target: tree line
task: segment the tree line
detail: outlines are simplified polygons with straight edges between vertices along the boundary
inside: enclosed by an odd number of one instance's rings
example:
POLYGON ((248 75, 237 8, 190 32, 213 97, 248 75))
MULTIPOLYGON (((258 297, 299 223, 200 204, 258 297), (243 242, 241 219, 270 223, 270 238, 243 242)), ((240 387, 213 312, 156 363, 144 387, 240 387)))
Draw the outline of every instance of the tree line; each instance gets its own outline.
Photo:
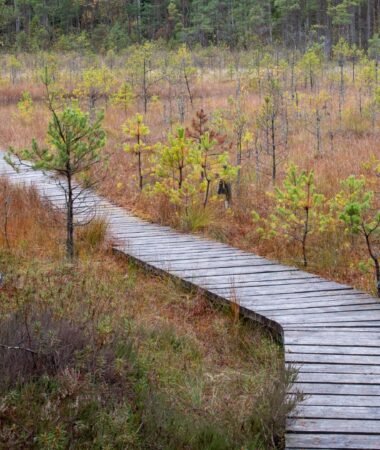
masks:
POLYGON ((379 31, 380 17, 380 0, 374 0, 99 0, 0 0, 0 47, 30 51, 54 48, 64 50, 91 48, 95 50, 120 50, 132 44, 150 40, 161 39, 172 44, 178 42, 193 45, 223 45, 246 48, 259 43, 270 44, 281 42, 285 45, 303 49, 311 43, 323 43, 327 55, 331 53, 332 47, 342 36, 351 44, 366 48, 371 38, 379 31))

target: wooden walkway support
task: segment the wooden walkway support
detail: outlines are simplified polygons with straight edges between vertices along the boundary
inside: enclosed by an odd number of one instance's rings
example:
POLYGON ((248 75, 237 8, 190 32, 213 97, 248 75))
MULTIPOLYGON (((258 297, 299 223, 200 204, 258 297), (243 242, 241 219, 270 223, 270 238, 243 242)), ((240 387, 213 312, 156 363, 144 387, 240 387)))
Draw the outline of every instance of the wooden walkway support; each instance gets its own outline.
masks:
MULTIPOLYGON (((306 399, 287 420, 286 439, 286 450, 301 449, 380 449, 380 303, 374 298, 348 286, 325 280, 319 277, 213 241, 196 236, 183 234, 166 227, 149 223, 138 218, 91 192, 84 191, 79 198, 76 212, 79 219, 86 219, 91 208, 95 208, 97 214, 106 218, 109 224, 109 232, 116 243, 116 249, 154 269, 166 272, 217 297, 222 301, 238 301, 243 314, 273 327, 284 341, 285 362, 299 367, 299 374, 293 388, 304 392, 306 399)), ((41 195, 58 208, 64 207, 63 191, 52 177, 43 173, 24 170, 17 173, 5 163, 0 154, 0 175, 8 176, 11 182, 33 184, 41 195)))

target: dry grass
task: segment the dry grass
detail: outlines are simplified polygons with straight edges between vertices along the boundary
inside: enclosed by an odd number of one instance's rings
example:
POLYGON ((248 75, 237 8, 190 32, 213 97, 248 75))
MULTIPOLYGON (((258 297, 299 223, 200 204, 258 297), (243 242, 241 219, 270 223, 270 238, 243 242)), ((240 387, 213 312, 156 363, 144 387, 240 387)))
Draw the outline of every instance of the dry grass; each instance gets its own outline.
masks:
POLYGON ((43 254, 49 257, 60 257, 61 253, 60 246, 62 239, 61 218, 49 205, 42 202, 37 193, 33 188, 29 188, 26 192, 23 188, 10 184, 5 178, 0 181, 0 215, 1 219, 0 240, 0 245, 8 250, 22 253, 25 252, 30 255, 39 255, 43 254), (50 239, 45 239, 47 234, 50 239))

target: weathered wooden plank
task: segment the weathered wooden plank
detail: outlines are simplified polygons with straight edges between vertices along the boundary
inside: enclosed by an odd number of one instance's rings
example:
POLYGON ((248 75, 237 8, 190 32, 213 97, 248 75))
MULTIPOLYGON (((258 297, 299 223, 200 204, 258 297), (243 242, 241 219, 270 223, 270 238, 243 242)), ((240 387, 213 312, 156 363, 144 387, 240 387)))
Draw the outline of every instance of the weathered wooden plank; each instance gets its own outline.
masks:
MULTIPOLYGON (((257 288, 263 286, 272 286, 276 285, 281 286, 285 286, 289 284, 299 284, 322 283, 324 282, 317 278, 303 276, 302 272, 295 271, 291 272, 287 271, 286 272, 282 271, 280 274, 280 278, 274 278, 271 274, 264 275, 257 280, 255 275, 248 277, 244 277, 240 275, 233 275, 233 287, 235 290, 243 284, 248 287, 257 288)), ((207 287, 209 289, 218 289, 217 279, 218 275, 217 275, 201 280, 203 286, 207 287), (210 286, 209 280, 214 280, 210 286)), ((231 289, 231 284, 226 282, 225 277, 223 277, 223 289, 231 289)), ((256 264, 249 263, 246 267, 251 267, 254 265, 263 265, 258 263, 256 264)), ((234 268, 236 267, 222 267, 226 269, 234 268)), ((175 266, 174 272, 179 272, 175 266)), ((213 266, 213 269, 219 269, 219 268, 213 266)), ((238 268, 243 266, 237 266, 238 268)), ((191 278, 190 276, 185 278, 191 278)))
POLYGON ((229 251, 223 250, 224 251, 210 252, 195 252, 183 254, 168 252, 165 256, 165 261, 160 257, 153 255, 144 257, 144 262, 151 263, 158 263, 160 264, 173 262, 177 263, 178 261, 185 262, 194 263, 194 261, 210 261, 210 256, 215 261, 229 261, 229 260, 233 261, 238 259, 238 257, 229 251))
MULTIPOLYGON (((224 257, 225 262, 229 262, 236 266, 240 263, 247 263, 251 261, 267 261, 273 264, 277 264, 273 261, 270 261, 264 258, 258 257, 260 256, 249 255, 232 252, 229 257, 224 257)), ((201 270, 202 269, 206 269, 212 267, 214 263, 218 262, 218 252, 214 255, 209 255, 211 256, 206 255, 206 261, 199 260, 199 266, 195 267, 201 270)), ((187 269, 191 270, 193 268, 187 264, 189 261, 180 259, 176 261, 176 269, 180 270, 187 269)), ((223 253, 220 255, 223 256, 223 253)))
MULTIPOLYGON (((258 272, 264 272, 268 270, 284 271, 288 272, 289 268, 281 265, 264 263, 260 261, 249 266, 239 267, 230 267, 226 269, 222 268, 215 268, 205 269, 202 275, 193 275, 192 271, 171 269, 171 273, 190 281, 196 281, 201 283, 205 278, 209 278, 222 277, 226 280, 230 279, 233 282, 235 276, 238 276, 244 274, 254 274, 258 272)), ((229 288, 212 288, 213 291, 229 291, 229 288)), ((240 295, 240 291, 237 286, 233 285, 233 287, 240 295)), ((304 282, 305 288, 311 286, 304 282)))
MULTIPOLYGON (((260 296, 279 296, 283 294, 304 294, 308 292, 315 294, 321 292, 330 291, 331 289, 329 282, 325 283, 312 283, 303 285, 301 284, 295 285, 273 286, 254 288, 250 288, 250 296, 256 298, 260 296)), ((228 299, 236 298, 245 300, 247 298, 245 292, 241 292, 238 288, 234 287, 233 293, 230 289, 225 288, 221 289, 216 288, 208 289, 212 292, 228 299)), ((200 278, 182 277, 184 278, 201 284, 200 278)), ((336 290, 342 292, 346 291, 346 288, 336 288, 336 290)), ((268 269, 264 270, 268 272, 268 269)))
POLYGON ((175 233, 175 230, 171 229, 170 227, 158 225, 147 221, 140 221, 132 217, 126 216, 119 212, 116 213, 107 211, 109 214, 108 218, 110 226, 112 226, 114 231, 124 232, 133 231, 139 230, 144 231, 152 230, 165 232, 170 233, 175 233))
MULTIPOLYGON (((201 247, 197 244, 187 243, 189 244, 180 244, 177 246, 173 243, 174 244, 160 245, 149 245, 143 247, 135 246, 130 242, 123 245, 118 244, 117 249, 122 251, 131 255, 138 255, 145 263, 145 258, 151 256, 155 258, 160 255, 161 261, 165 261, 166 255, 178 255, 190 253, 194 253, 206 255, 210 252, 214 252, 218 250, 213 247, 201 247)), ((269 266, 273 264, 268 263, 269 266)))
POLYGON ((180 237, 189 239, 189 237, 181 233, 166 227, 163 227, 147 222, 140 224, 134 224, 133 222, 127 226, 126 224, 126 219, 122 218, 115 220, 115 218, 108 219, 109 228, 113 235, 126 242, 132 238, 140 238, 146 240, 150 240, 153 242, 157 240, 157 235, 165 238, 176 237, 180 237))
POLYGON ((323 375, 329 373, 334 374, 357 374, 376 375, 380 375, 380 364, 376 365, 369 365, 349 364, 351 363, 344 364, 336 362, 331 364, 325 363, 315 364, 317 363, 304 363, 299 366, 299 373, 309 373, 322 374, 321 379, 325 380, 323 375))
POLYGON ((286 438, 287 448, 290 450, 291 448, 304 450, 315 449, 342 450, 340 449, 371 450, 380 450, 380 435, 375 435, 371 436, 355 435, 348 430, 346 434, 335 434, 331 433, 321 434, 287 434, 286 438))
POLYGON ((236 255, 231 248, 223 247, 213 243, 206 243, 196 240, 194 240, 180 234, 163 233, 151 227, 151 225, 146 225, 141 228, 141 232, 151 234, 149 238, 144 237, 144 240, 128 236, 128 232, 125 232, 125 236, 111 232, 115 226, 112 224, 108 226, 110 231, 115 238, 123 244, 129 246, 135 243, 135 247, 141 247, 142 250, 144 247, 161 246, 166 245, 166 243, 176 244, 178 237, 178 244, 182 241, 186 242, 190 242, 198 247, 200 251, 206 251, 209 247, 219 251, 228 251, 232 255, 236 255))
POLYGON ((248 296, 248 295, 239 296, 241 297, 247 305, 253 305, 257 303, 257 302, 266 301, 270 304, 277 301, 283 302, 286 301, 308 301, 308 299, 314 300, 317 298, 323 299, 328 298, 332 300, 336 299, 349 298, 358 298, 358 294, 353 290, 345 290, 341 291, 318 291, 285 293, 283 296, 276 293, 274 294, 266 293, 262 295, 258 294, 248 296))
MULTIPOLYGON (((274 309, 287 307, 289 304, 289 309, 298 307, 303 308, 316 307, 316 308, 328 306, 335 306, 355 304, 373 304, 377 305, 379 304, 377 300, 370 297, 345 294, 328 297, 315 297, 284 299, 281 296, 277 297, 266 297, 255 300, 251 298, 247 299, 244 303, 253 309, 260 308, 268 308, 273 307, 274 309)), ((292 274, 296 278, 299 274, 296 272, 292 274)))
MULTIPOLYGON (((196 250, 200 253, 206 253, 211 250, 216 251, 223 249, 223 247, 220 247, 211 243, 209 244, 205 244, 190 240, 182 239, 178 240, 174 238, 170 238, 164 242, 159 241, 161 240, 153 241, 153 239, 151 243, 139 244, 137 241, 136 243, 132 240, 125 240, 124 242, 127 247, 131 250, 140 252, 142 254, 148 254, 154 251, 159 251, 166 250, 179 253, 186 252, 192 250, 196 250)), ((263 260, 262 264, 274 264, 269 261, 263 260)))
POLYGON ((334 354, 330 355, 326 354, 304 353, 286 353, 285 357, 285 361, 299 366, 306 363, 322 363, 345 364, 376 365, 380 365, 380 360, 379 355, 366 355, 338 354, 334 354))
MULTIPOLYGON (((130 240, 134 240, 135 236, 149 236, 149 237, 154 239, 162 237, 164 238, 167 235, 160 230, 156 230, 155 228, 151 228, 148 224, 143 228, 138 228, 129 234, 131 234, 130 240)), ((112 236, 115 240, 119 240, 123 242, 125 242, 125 241, 119 234, 114 232, 113 230, 114 226, 109 224, 109 221, 108 223, 108 231, 112 236)))
MULTIPOLYGON (((127 244, 132 240, 139 236, 144 237, 149 236, 149 238, 152 242, 157 241, 162 238, 166 239, 171 236, 175 239, 176 234, 171 235, 170 233, 165 230, 160 230, 149 224, 145 224, 138 228, 138 232, 132 231, 135 227, 131 227, 131 232, 125 230, 121 233, 116 233, 114 230, 118 228, 118 224, 113 223, 108 220, 108 229, 114 238, 120 241, 125 244, 127 244)), ((180 238, 184 236, 179 235, 180 238)))
POLYGON ((374 321, 368 322, 364 321, 360 322, 330 322, 322 323, 310 324, 305 327, 305 325, 283 325, 282 327, 284 331, 304 331, 308 330, 313 331, 313 330, 330 329, 343 330, 362 331, 366 331, 379 332, 380 328, 380 321, 374 321))
POLYGON ((338 355, 342 354, 347 355, 372 355, 370 356, 380 355, 380 347, 371 347, 365 346, 363 347, 355 345, 356 346, 338 346, 333 344, 331 345, 295 345, 287 344, 285 347, 285 355, 292 354, 329 354, 338 355))
POLYGON ((43 179, 40 173, 32 170, 26 171, 20 171, 18 172, 11 169, 11 171, 7 171, 1 164, 1 176, 3 176, 8 178, 12 180, 12 182, 16 181, 20 181, 27 180, 31 178, 41 180, 39 179, 43 179))
POLYGON ((364 372, 360 374, 354 373, 317 373, 299 372, 297 378, 297 382, 302 383, 321 383, 319 382, 335 384, 341 385, 342 384, 350 385, 349 384, 363 385, 368 384, 377 386, 379 395, 380 395, 380 377, 377 375, 369 374, 364 372))
POLYGON ((26 179, 31 177, 41 179, 41 177, 40 173, 32 170, 19 171, 19 172, 16 171, 9 166, 10 170, 9 170, 1 164, 0 166, 1 170, 1 176, 5 177, 9 177, 13 180, 15 179, 17 180, 22 179, 26 179))
MULTIPOLYGON (((191 242, 200 246, 204 246, 206 248, 211 246, 212 247, 220 249, 226 249, 233 250, 232 248, 221 243, 206 240, 202 238, 194 236, 190 236, 185 234, 173 231, 167 231, 162 233, 162 240, 157 240, 154 235, 149 236, 149 230, 158 231, 154 229, 152 225, 146 225, 144 230, 146 234, 145 236, 140 235, 136 233, 133 226, 131 226, 131 230, 134 230, 135 236, 132 241, 137 245, 143 246, 147 244, 158 244, 175 239, 175 242, 181 242, 182 239, 187 242, 191 242)), ((124 228, 119 228, 119 231, 115 235, 121 238, 125 238, 125 241, 128 242, 133 239, 129 239, 129 229, 122 227, 124 228)), ((254 256, 252 258, 260 258, 254 256)))
POLYGON ((374 311, 379 311, 374 308, 373 310, 355 311, 328 312, 316 314, 300 315, 291 316, 286 313, 282 315, 278 315, 272 312, 267 314, 272 319, 278 318, 281 323, 285 325, 296 324, 306 324, 310 325, 316 323, 326 323, 327 321, 342 322, 352 321, 351 322, 367 321, 369 322, 373 320, 378 322, 378 317, 374 316, 374 311))
MULTIPOLYGON (((282 300, 306 299, 311 298, 319 298, 323 299, 323 297, 327 297, 331 298, 333 297, 350 296, 348 295, 355 296, 359 296, 364 294, 354 289, 349 289, 347 290, 331 290, 318 292, 310 291, 312 292, 294 293, 284 293, 280 296, 276 293, 272 295, 273 294, 265 294, 266 297, 271 301, 272 296, 275 299, 280 297, 282 300)), ((244 294, 244 299, 253 299, 259 295, 256 294, 244 294)))
MULTIPOLYGON (((169 235, 169 236, 147 239, 131 238, 127 237, 122 241, 131 248, 136 249, 143 249, 147 247, 151 249, 159 248, 158 249, 174 247, 176 249, 185 248, 183 249, 196 247, 201 250, 205 250, 209 248, 218 248, 212 245, 208 245, 207 243, 201 243, 190 238, 185 237, 180 235, 169 235)), ((120 240, 120 236, 114 236, 120 240)))
MULTIPOLYGON (((340 449, 329 447, 330 448, 319 447, 318 446, 318 450, 338 450, 340 449)), ((290 447, 286 446, 286 450, 299 450, 292 447, 290 447)), ((312 448, 308 447, 302 447, 302 450, 313 450, 312 448)), ((355 447, 355 450, 361 450, 357 447, 355 447)), ((369 449, 368 447, 365 448, 369 449)), ((347 446, 346 448, 348 448, 347 446)))
MULTIPOLYGON (((119 230, 126 230, 139 229, 145 226, 149 226, 155 229, 160 230, 160 229, 165 230, 169 232, 174 232, 176 231, 167 226, 162 226, 142 219, 138 219, 135 217, 128 215, 125 211, 121 209, 117 209, 115 213, 115 208, 111 208, 109 219, 110 223, 117 225, 119 230)), ((107 207, 104 204, 103 207, 107 207)))
POLYGON ((354 322, 350 321, 346 322, 343 321, 339 322, 328 322, 324 323, 320 322, 313 324, 309 324, 306 329, 304 324, 298 324, 292 325, 282 324, 281 326, 284 331, 286 330, 286 333, 296 331, 330 331, 334 330, 338 331, 361 332, 367 332, 378 333, 379 331, 380 323, 377 319, 372 321, 360 321, 354 322))
POLYGON ((352 434, 356 433, 373 435, 378 435, 380 445, 380 421, 376 420, 364 420, 354 419, 350 420, 332 419, 327 420, 323 419, 300 419, 296 420, 290 419, 287 422, 287 428, 288 432, 328 433, 348 433, 352 434))
MULTIPOLYGON (((176 254, 180 255, 186 251, 186 253, 190 252, 202 254, 207 255, 211 251, 219 252, 219 249, 213 245, 205 246, 196 243, 185 245, 176 245, 175 241, 174 239, 172 244, 160 245, 158 243, 147 246, 143 246, 140 248, 139 246, 135 246, 130 242, 126 242, 122 244, 118 244, 115 248, 128 252, 132 251, 137 252, 143 257, 151 255, 155 255, 155 253, 160 252, 164 250, 172 254, 176 254)), ((225 251, 226 254, 232 254, 233 250, 227 249, 225 251)), ((269 261, 268 264, 272 264, 269 261)))
MULTIPOLYGON (((295 293, 301 293, 299 294, 310 292, 314 293, 321 291, 345 291, 353 289, 342 285, 328 281, 322 281, 320 287, 323 289, 315 289, 315 285, 311 283, 309 284, 305 283, 305 287, 301 289, 294 292, 280 289, 276 290, 271 290, 269 295, 277 295, 282 293, 286 294, 295 293)), ((240 296, 254 296, 260 293, 257 289, 249 287, 242 287, 236 286, 235 288, 240 296)), ((192 277, 198 279, 213 275, 211 270, 211 272, 201 276, 192 277)), ((225 293, 225 288, 212 288, 218 290, 222 293, 225 293)), ((190 275, 185 272, 180 276, 190 277, 190 275)), ((227 274, 221 274, 218 276, 230 276, 227 274)))
POLYGON ((289 331, 285 338, 285 344, 300 344, 305 345, 309 344, 314 345, 330 345, 341 345, 346 346, 350 345, 355 346, 359 346, 378 347, 380 344, 380 336, 375 333, 356 333, 352 331, 322 331, 324 332, 315 331, 305 332, 289 331))
MULTIPOLYGON (((288 285, 294 286, 305 282, 305 278, 297 279, 297 272, 289 272, 274 265, 260 266, 247 265, 247 266, 240 266, 242 274, 238 276, 240 280, 254 278, 257 288, 262 287, 266 289, 270 286, 281 286, 285 282, 283 281, 284 275, 289 280, 288 285)), ((204 283, 203 280, 199 281, 191 277, 181 277, 176 270, 173 270, 174 265, 170 262, 165 262, 161 263, 150 263, 157 267, 162 267, 173 275, 199 286, 210 292, 214 292, 218 294, 220 293, 213 288, 211 288, 204 283)), ((231 275, 232 276, 228 279, 229 283, 228 291, 229 295, 236 296, 235 286, 236 280, 235 276, 231 275)), ((244 297, 238 296, 242 304, 250 304, 249 298, 246 302, 244 297)), ((265 303, 265 299, 263 299, 262 305, 264 310, 265 303)), ((219 269, 217 263, 215 269, 219 269)), ((225 268, 221 267, 222 271, 225 268)))
MULTIPOLYGON (((222 277, 230 282, 230 288, 226 289, 230 294, 233 287, 234 289, 234 277, 237 276, 249 275, 262 274, 276 272, 284 272, 289 273, 289 269, 284 266, 273 264, 266 264, 260 263, 247 266, 237 267, 232 267, 227 269, 221 268, 213 268, 206 272, 212 272, 211 277, 222 277), (230 274, 226 274, 227 271, 230 274)), ((203 286, 203 281, 206 277, 200 277, 188 276, 184 275, 182 271, 174 270, 176 269, 172 268, 176 266, 171 266, 170 272, 174 275, 183 278, 183 279, 203 286)), ((216 288, 208 289, 209 290, 217 293, 220 291, 216 288)))
MULTIPOLYGON (((290 417, 299 417, 303 419, 337 419, 376 420, 380 420, 380 407, 365 407, 361 406, 351 407, 347 406, 343 408, 340 406, 322 406, 300 405, 290 414, 290 417)), ((380 429, 378 431, 380 435, 380 429)))
POLYGON ((290 389, 289 392, 300 391, 306 395, 313 394, 326 394, 341 395, 356 396, 354 395, 376 396, 380 397, 380 390, 379 385, 367 384, 346 384, 324 383, 322 381, 319 383, 309 383, 303 382, 303 383, 296 381, 290 389))
POLYGON ((169 241, 174 238, 176 239, 180 239, 206 245, 211 244, 208 241, 181 233, 173 231, 167 231, 157 230, 149 226, 150 227, 143 230, 136 230, 135 227, 131 227, 131 230, 125 229, 120 229, 116 232, 114 232, 115 237, 125 238, 126 241, 132 240, 137 243, 144 245, 147 243, 149 244, 153 242, 157 241, 157 235, 161 238, 159 242, 164 242, 169 241))
MULTIPOLYGON (((260 262, 261 264, 262 259, 247 258, 240 257, 232 259, 230 258, 207 258, 203 260, 200 259, 186 260, 179 263, 178 261, 174 260, 174 264, 172 264, 173 270, 179 271, 185 269, 192 270, 196 268, 206 270, 211 267, 216 268, 245 267, 244 266, 256 265, 260 262)), ((303 279, 307 279, 304 276, 303 279)))
POLYGON ((349 395, 307 395, 300 405, 303 406, 331 406, 338 407, 343 410, 346 407, 380 407, 380 396, 349 395))
MULTIPOLYGON (((286 330, 286 333, 295 332, 320 332, 324 331, 328 332, 332 331, 341 332, 373 334, 374 336, 380 332, 380 327, 378 321, 367 322, 363 321, 364 322, 339 322, 335 324, 333 322, 327 323, 325 327, 321 324, 312 325, 312 323, 306 327, 303 325, 298 327, 296 326, 284 326, 282 330, 286 330)), ((331 345, 327 342, 323 342, 322 345, 331 345)), ((312 345, 309 341, 306 345, 312 345)), ((338 345, 344 345, 341 341, 338 345)))
MULTIPOLYGON (((266 266, 264 271, 259 270, 252 273, 248 272, 240 275, 235 275, 228 280, 225 284, 230 294, 234 294, 236 292, 234 288, 236 284, 242 281, 252 279, 251 283, 257 287, 261 286, 268 287, 266 286, 282 285, 285 283, 289 283, 296 284, 308 282, 309 278, 304 278, 300 272, 296 271, 276 270, 267 271, 268 266, 266 266)), ((214 291, 214 288, 209 286, 203 279, 198 282, 190 277, 186 277, 187 280, 194 281, 201 286, 210 291, 214 291)), ((257 305, 261 305, 263 309, 273 304, 270 299, 269 301, 265 298, 263 298, 254 303, 257 305)), ((252 299, 245 299, 244 297, 240 297, 242 303, 247 304, 251 307, 252 299)), ((287 304, 286 300, 281 304, 287 304)), ((172 274, 176 274, 175 269, 172 274)), ((281 302, 281 298, 276 300, 281 302)), ((175 265, 167 267, 175 267, 175 265)), ((219 277, 215 277, 216 281, 219 277)), ((213 268, 218 268, 217 265, 213 268)), ((246 267, 253 267, 250 265, 246 267)), ((253 307, 250 309, 257 309, 253 307)))
POLYGON ((297 307, 289 305, 285 305, 282 307, 273 307, 270 309, 264 306, 255 307, 255 310, 270 314, 272 316, 279 316, 283 317, 290 314, 295 320, 299 316, 301 316, 307 320, 308 317, 317 314, 324 314, 324 317, 329 318, 328 314, 341 312, 380 311, 380 304, 376 302, 373 302, 369 304, 364 303, 360 303, 356 302, 352 304, 335 306, 336 305, 331 305, 320 307, 314 305, 305 307, 300 305, 297 307))
MULTIPOLYGON (((173 271, 178 272, 183 272, 185 269, 187 272, 196 271, 202 271, 207 272, 210 268, 219 270, 232 268, 237 270, 241 268, 253 266, 260 266, 275 265, 275 264, 262 259, 246 258, 240 258, 230 259, 226 257, 223 261, 222 259, 223 264, 218 263, 218 261, 212 258, 205 259, 203 262, 196 259, 192 261, 193 260, 186 260, 180 264, 176 260, 172 261, 176 264, 172 264, 173 271)), ((302 279, 308 279, 311 277, 305 277, 302 279)))

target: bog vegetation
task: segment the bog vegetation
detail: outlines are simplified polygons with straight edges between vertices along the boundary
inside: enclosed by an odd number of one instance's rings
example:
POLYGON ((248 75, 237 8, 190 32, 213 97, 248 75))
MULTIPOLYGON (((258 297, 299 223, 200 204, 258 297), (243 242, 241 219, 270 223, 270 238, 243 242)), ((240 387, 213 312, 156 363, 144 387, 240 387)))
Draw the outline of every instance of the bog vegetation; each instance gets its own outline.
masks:
POLYGON ((0 235, 0 269, 2 276, 0 297, 0 447, 31 449, 200 449, 282 449, 285 416, 292 410, 297 397, 290 401, 285 396, 295 372, 284 370, 282 351, 269 335, 238 318, 238 310, 217 310, 200 293, 184 291, 171 280, 152 277, 111 253, 105 234, 106 224, 98 221, 76 230, 77 258, 74 263, 65 261, 62 243, 65 239, 59 214, 41 201, 33 190, 24 190, 0 181, 0 203, 8 206, 9 222, 0 235))
POLYGON ((277 449, 283 446, 284 422, 299 396, 289 400, 285 394, 294 377, 293 370, 284 370, 281 349, 262 331, 239 321, 237 304, 229 311, 217 311, 197 292, 185 292, 171 280, 152 278, 111 253, 104 222, 98 220, 77 228, 73 212, 77 198, 72 186, 97 189, 102 195, 148 219, 189 232, 195 232, 380 295, 380 79, 380 10, 377 0, 251 0, 247 1, 197 0, 97 0, 85 2, 78 0, 0 0, 0 146, 9 149, 8 161, 14 165, 27 159, 32 168, 52 171, 65 179, 66 217, 41 201, 33 190, 16 189, 2 179, 0 189, 0 447, 61 449, 66 448, 200 449, 277 449))
MULTIPOLYGON (((380 163, 378 142, 379 136, 380 93, 378 61, 380 57, 380 40, 375 34, 368 42, 368 49, 364 50, 340 37, 332 47, 330 57, 326 57, 323 45, 315 41, 304 51, 263 45, 249 50, 232 50, 222 47, 190 48, 183 44, 172 48, 159 41, 133 45, 118 53, 113 50, 96 55, 89 51, 56 53, 50 52, 2 54, 0 89, 0 131, 4 145, 12 146, 19 155, 33 157, 37 166, 53 164, 49 156, 62 152, 59 122, 66 121, 65 127, 74 127, 70 132, 83 132, 77 126, 83 120, 92 138, 87 142, 88 158, 76 178, 88 185, 93 185, 108 197, 144 216, 189 231, 202 231, 212 237, 255 252, 312 270, 326 277, 348 283, 372 293, 379 293, 379 244, 380 234, 379 189, 380 163)), ((84 150, 81 143, 77 148, 77 155, 84 150)))

